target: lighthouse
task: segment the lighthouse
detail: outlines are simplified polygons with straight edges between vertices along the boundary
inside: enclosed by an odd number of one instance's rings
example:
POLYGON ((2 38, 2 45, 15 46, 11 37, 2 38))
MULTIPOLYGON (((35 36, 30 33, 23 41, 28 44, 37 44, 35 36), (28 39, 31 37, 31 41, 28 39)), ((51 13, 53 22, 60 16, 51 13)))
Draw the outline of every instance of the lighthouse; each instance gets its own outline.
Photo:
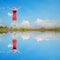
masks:
POLYGON ((17 46, 17 40, 15 39, 12 40, 12 44, 13 48, 12 46, 12 52, 16 53, 17 51, 16 44, 17 46))
POLYGON ((17 13, 17 8, 12 8, 13 15, 12 16, 13 24, 15 28, 16 26, 16 22, 17 18, 16 11, 17 13))

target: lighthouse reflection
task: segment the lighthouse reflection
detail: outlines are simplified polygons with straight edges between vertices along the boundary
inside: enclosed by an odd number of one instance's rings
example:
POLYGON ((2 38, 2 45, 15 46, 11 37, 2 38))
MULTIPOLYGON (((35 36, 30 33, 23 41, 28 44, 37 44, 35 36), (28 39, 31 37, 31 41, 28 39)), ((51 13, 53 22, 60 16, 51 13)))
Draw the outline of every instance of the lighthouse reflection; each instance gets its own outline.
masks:
POLYGON ((12 52, 17 52, 17 47, 16 49, 17 41, 15 38, 12 40, 13 49, 12 47, 12 52))
POLYGON ((17 38, 16 33, 15 33, 13 34, 12 35, 12 39, 13 37, 12 42, 12 52, 14 53, 18 52, 17 47, 17 41, 16 36, 17 38))

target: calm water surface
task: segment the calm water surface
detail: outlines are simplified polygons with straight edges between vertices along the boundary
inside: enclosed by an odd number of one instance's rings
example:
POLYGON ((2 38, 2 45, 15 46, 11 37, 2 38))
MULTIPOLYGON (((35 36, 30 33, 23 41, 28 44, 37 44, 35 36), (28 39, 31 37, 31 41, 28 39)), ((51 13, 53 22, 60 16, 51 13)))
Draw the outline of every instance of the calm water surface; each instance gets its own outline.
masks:
POLYGON ((12 33, 8 33, 4 34, 6 33, 0 34, 0 59, 3 60, 60 60, 60 34, 58 31, 57 33, 51 32, 14 32, 12 33), (12 43, 12 42, 15 38, 17 42, 17 46, 16 47, 17 51, 15 52, 12 51, 13 46, 12 43))

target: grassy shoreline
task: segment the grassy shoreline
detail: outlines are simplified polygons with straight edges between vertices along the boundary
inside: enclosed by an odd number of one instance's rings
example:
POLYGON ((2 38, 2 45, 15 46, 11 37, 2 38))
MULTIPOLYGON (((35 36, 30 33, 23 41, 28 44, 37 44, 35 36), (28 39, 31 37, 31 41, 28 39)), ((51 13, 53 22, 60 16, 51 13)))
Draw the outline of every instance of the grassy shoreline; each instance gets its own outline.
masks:
POLYGON ((4 33, 11 32, 25 32, 29 31, 30 32, 34 31, 39 32, 49 32, 47 31, 52 32, 60 32, 60 28, 11 28, 0 26, 0 33, 4 33))

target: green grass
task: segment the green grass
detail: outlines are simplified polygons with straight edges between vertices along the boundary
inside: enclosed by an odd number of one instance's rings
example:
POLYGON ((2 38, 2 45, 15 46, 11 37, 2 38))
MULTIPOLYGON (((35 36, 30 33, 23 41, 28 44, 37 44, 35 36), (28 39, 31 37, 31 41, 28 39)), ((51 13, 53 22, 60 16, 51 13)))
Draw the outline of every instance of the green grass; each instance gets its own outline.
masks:
POLYGON ((60 32, 60 28, 11 28, 0 26, 0 33, 4 33, 11 32, 23 32, 27 31, 26 32, 28 31, 33 32, 31 31, 40 32, 44 32, 48 31, 53 32, 60 32))
POLYGON ((36 31, 43 32, 47 31, 56 32, 60 32, 60 28, 20 28, 16 30, 21 31, 36 31))
POLYGON ((0 33, 7 33, 9 30, 9 28, 0 26, 0 33))

